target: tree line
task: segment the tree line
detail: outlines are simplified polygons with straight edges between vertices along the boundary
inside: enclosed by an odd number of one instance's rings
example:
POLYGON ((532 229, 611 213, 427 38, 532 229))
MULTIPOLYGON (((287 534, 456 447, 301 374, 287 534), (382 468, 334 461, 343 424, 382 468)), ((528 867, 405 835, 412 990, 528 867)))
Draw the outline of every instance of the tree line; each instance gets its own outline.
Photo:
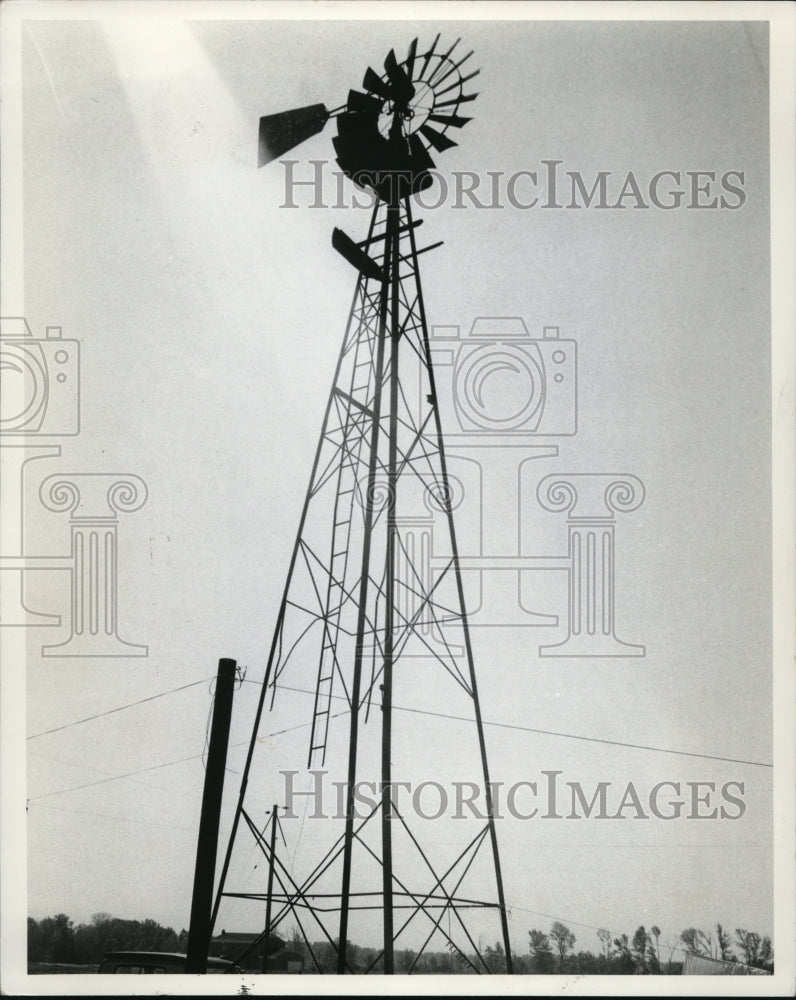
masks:
POLYGON ((683 962, 674 960, 674 954, 684 952, 771 971, 774 967, 774 953, 770 938, 742 928, 736 928, 734 942, 728 930, 719 923, 709 933, 692 927, 683 930, 677 937, 661 942, 661 930, 656 924, 647 929, 641 924, 630 938, 625 932, 616 937, 604 927, 596 931, 601 945, 596 953, 589 951, 575 951, 576 936, 564 923, 555 920, 547 933, 534 928, 529 931, 529 955, 519 957, 520 971, 541 974, 680 974, 683 962))
POLYGON ((75 925, 66 914, 60 913, 38 921, 28 916, 27 928, 28 962, 92 965, 98 965, 105 952, 116 950, 186 951, 188 932, 183 929, 178 935, 171 927, 164 927, 150 918, 142 921, 116 918, 107 913, 95 913, 89 923, 75 925))
MULTIPOLYGON (((720 923, 710 932, 690 927, 662 942, 660 927, 640 925, 630 938, 626 932, 614 937, 608 929, 598 929, 599 946, 596 951, 576 951, 577 936, 563 923, 555 920, 547 932, 536 929, 528 931, 528 952, 513 955, 514 972, 521 974, 680 974, 683 962, 674 960, 675 953, 686 952, 774 971, 774 953, 770 938, 742 928, 735 929, 734 938, 720 923)), ((103 913, 94 914, 89 923, 77 925, 64 913, 38 920, 28 917, 28 963, 98 965, 104 953, 115 950, 186 951, 188 930, 175 931, 152 920, 126 920, 103 913)), ((471 973, 483 966, 476 956, 453 947, 441 952, 428 951, 419 956, 410 948, 395 951, 395 971, 432 974, 471 973)), ((380 971, 379 950, 349 943, 346 953, 355 972, 380 971)), ((336 971, 336 949, 331 942, 316 942, 311 946, 322 972, 336 971)), ((483 947, 478 947, 491 973, 506 972, 506 956, 500 943, 483 947)), ((305 973, 316 969, 298 932, 294 927, 287 945, 302 954, 305 973)))

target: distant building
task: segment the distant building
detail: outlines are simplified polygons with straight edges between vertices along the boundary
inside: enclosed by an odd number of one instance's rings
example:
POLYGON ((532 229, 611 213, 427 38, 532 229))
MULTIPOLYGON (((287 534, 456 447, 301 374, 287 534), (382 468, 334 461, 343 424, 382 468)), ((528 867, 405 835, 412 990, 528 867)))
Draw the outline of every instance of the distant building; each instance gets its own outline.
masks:
POLYGON ((260 933, 238 932, 228 932, 222 928, 222 932, 211 939, 209 950, 209 956, 229 958, 247 971, 256 972, 299 974, 303 972, 303 954, 287 946, 285 941, 276 934, 270 934, 268 938, 268 955, 266 968, 263 969, 263 941, 259 942, 254 948, 250 947, 261 935, 260 933), (248 950, 248 954, 240 958, 248 950))
POLYGON ((685 958, 682 971, 682 975, 772 975, 769 970, 753 967, 737 962, 730 962, 696 954, 688 953, 685 958))
POLYGON ((295 974, 301 974, 303 971, 303 954, 289 947, 285 946, 274 954, 269 955, 266 971, 268 973, 295 974))
MULTIPOLYGON (((253 948, 250 953, 243 958, 239 958, 249 947, 255 941, 260 937, 260 933, 230 932, 222 929, 221 933, 211 938, 208 955, 232 959, 238 965, 247 971, 258 972, 262 970, 262 942, 253 948)), ((274 935, 269 939, 274 942, 274 935)), ((276 939, 282 944, 281 939, 276 939)))

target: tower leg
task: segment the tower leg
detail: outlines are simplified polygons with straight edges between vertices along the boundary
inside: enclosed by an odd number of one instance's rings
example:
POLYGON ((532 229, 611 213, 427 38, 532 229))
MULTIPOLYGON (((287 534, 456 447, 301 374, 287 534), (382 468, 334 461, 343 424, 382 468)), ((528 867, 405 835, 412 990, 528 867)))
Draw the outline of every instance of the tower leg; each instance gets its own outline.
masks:
POLYGON ((399 242, 400 210, 397 201, 389 209, 387 238, 391 245, 390 258, 394 262, 391 272, 390 340, 391 344, 390 377, 390 413, 388 458, 386 592, 385 629, 382 694, 382 743, 381 798, 383 901, 383 950, 384 974, 394 974, 393 879, 392 852, 392 789, 391 785, 392 719, 392 695, 395 625, 395 589, 397 534, 396 516, 398 483, 397 464, 397 423, 399 376, 398 356, 400 331, 399 324, 400 253, 399 242))
MULTIPOLYGON (((382 401, 382 386, 384 378, 384 363, 392 242, 388 237, 386 244, 383 281, 380 292, 377 354, 376 361, 375 395, 373 399, 367 486, 365 506, 362 564, 359 589, 355 657, 351 694, 351 720, 349 734, 349 752, 346 797, 346 814, 344 840, 339 940, 338 945, 337 973, 341 975, 347 971, 347 940, 355 811, 355 788, 357 777, 357 748, 363 662, 370 574, 370 560, 379 469, 378 456, 382 401)), ((374 210, 374 221, 378 210, 378 203, 374 210)), ((388 228, 392 216, 388 215, 388 228)))
MULTIPOLYGON (((455 527, 451 503, 447 502, 445 506, 449 530, 458 598, 462 616, 461 622, 463 631, 483 775, 490 841, 493 855, 501 927, 507 972, 511 974, 513 970, 505 900, 496 829, 486 749, 468 619, 466 612, 455 527)), ((417 277, 418 306, 421 322, 424 352, 429 381, 444 495, 450 499, 450 493, 443 437, 436 392, 435 376, 431 360, 431 352, 419 273, 417 277)), ((414 232, 409 228, 413 257, 416 253, 414 232)), ((411 208, 407 198, 406 207, 407 215, 411 224, 411 208)))

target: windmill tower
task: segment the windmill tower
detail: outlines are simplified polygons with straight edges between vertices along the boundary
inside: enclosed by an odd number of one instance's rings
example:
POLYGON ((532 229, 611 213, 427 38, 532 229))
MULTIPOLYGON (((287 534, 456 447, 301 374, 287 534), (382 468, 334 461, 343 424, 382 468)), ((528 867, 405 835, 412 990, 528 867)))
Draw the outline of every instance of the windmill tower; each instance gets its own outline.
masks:
POLYGON ((420 971, 424 952, 443 947, 463 972, 496 972, 483 953, 481 938, 501 944, 510 973, 511 953, 485 740, 454 523, 455 502, 446 465, 419 268, 418 228, 411 197, 432 184, 430 147, 439 153, 457 145, 449 134, 470 120, 459 115, 460 106, 475 99, 463 89, 478 72, 463 72, 464 59, 439 46, 439 38, 422 54, 414 40, 402 62, 390 51, 381 76, 368 67, 361 91, 350 91, 345 105, 330 111, 321 104, 266 117, 259 122, 261 166, 318 132, 334 117, 336 161, 348 177, 377 196, 366 238, 356 242, 336 228, 331 243, 356 270, 356 288, 331 388, 278 613, 213 915, 232 899, 268 903, 264 937, 295 920, 319 972, 310 941, 318 938, 334 950, 336 971, 420 971), (320 810, 316 784, 303 801, 315 810, 302 818, 292 859, 278 852, 268 806, 278 770, 294 779, 307 773, 330 793, 320 810), (302 723, 303 760, 287 770, 288 751, 277 751, 263 766, 265 709, 279 711, 283 722, 302 723), (374 933, 374 923, 380 924, 381 953, 365 968, 357 967, 351 945, 374 933), (429 579, 424 558, 431 512, 436 518, 435 552, 446 554, 445 567, 429 579), (411 953, 396 970, 395 953, 411 944, 411 953), (263 864, 255 873, 251 857, 267 861, 268 889, 263 864))

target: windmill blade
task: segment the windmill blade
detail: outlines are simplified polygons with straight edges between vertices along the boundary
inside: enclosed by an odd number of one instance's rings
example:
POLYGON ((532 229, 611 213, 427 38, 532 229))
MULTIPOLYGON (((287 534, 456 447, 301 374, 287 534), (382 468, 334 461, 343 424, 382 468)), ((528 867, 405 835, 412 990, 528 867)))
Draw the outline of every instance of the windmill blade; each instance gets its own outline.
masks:
POLYGON ((357 169, 357 165, 352 159, 350 149, 345 141, 336 136, 331 139, 337 156, 337 163, 344 172, 353 171, 357 169))
POLYGON ((391 97, 398 105, 407 105, 415 93, 415 89, 405 70, 397 62, 394 50, 391 49, 383 63, 391 84, 391 97))
POLYGON ((436 75, 448 60, 453 51, 459 43, 461 39, 457 38, 453 43, 447 52, 440 57, 440 61, 436 68, 429 78, 428 83, 432 84, 436 75))
POLYGON ((480 73, 480 69, 474 71, 470 74, 460 79, 449 85, 449 86, 438 92, 437 96, 440 96, 462 85, 472 79, 480 73))
POLYGON ((364 76, 362 86, 368 91, 378 94, 385 99, 391 99, 392 96, 390 88, 378 75, 371 67, 368 67, 364 76))
POLYGON ((409 138, 409 145, 410 153, 413 159, 413 165, 418 173, 424 171, 434 169, 435 164, 420 137, 417 133, 413 133, 409 138))
POLYGON ((472 50, 457 63, 454 63, 441 77, 435 78, 433 82, 435 87, 438 86, 448 78, 454 71, 459 70, 466 60, 470 58, 474 54, 472 50))
POLYGON ((338 135, 332 142, 338 155, 338 162, 343 170, 351 175, 364 171, 383 169, 385 141, 378 131, 377 119, 348 111, 337 117, 338 135))
POLYGON ((263 166, 321 131, 329 119, 330 114, 324 104, 317 104, 262 117, 259 121, 259 143, 258 166, 263 166))
POLYGON ((472 120, 471 118, 465 118, 454 115, 443 115, 431 114, 428 120, 448 126, 460 128, 472 120))
POLYGON ((419 131, 438 152, 443 152, 458 145, 456 142, 440 132, 427 125, 423 125, 419 131))
POLYGON ((473 94, 471 95, 461 95, 458 97, 448 99, 444 101, 435 102, 434 109, 456 105, 460 103, 464 103, 475 100, 478 94, 473 94))
POLYGON ((406 61, 406 69, 407 75, 411 78, 413 75, 418 39, 414 38, 410 44, 406 61))
POLYGON ((422 80, 431 59, 435 52, 436 46, 440 37, 439 32, 427 53, 425 54, 424 61, 421 71, 418 77, 418 81, 422 80))
POLYGON ((373 117, 378 117, 382 106, 382 102, 378 98, 350 89, 346 106, 348 111, 373 117))

